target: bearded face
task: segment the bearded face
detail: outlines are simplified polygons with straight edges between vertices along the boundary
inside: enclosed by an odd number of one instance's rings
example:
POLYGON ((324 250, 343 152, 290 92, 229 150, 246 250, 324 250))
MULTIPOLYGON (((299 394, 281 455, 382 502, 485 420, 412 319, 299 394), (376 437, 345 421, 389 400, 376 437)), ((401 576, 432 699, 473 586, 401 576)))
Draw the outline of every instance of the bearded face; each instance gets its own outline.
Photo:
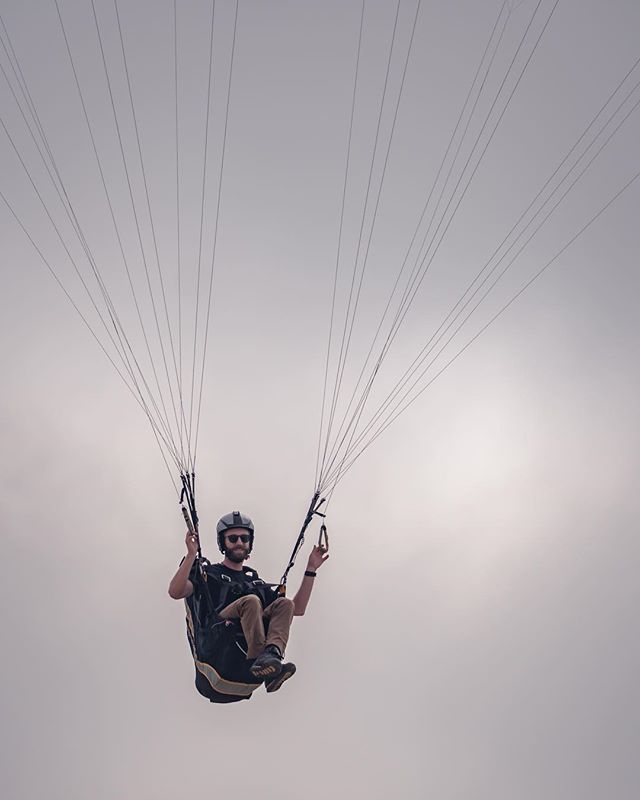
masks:
POLYGON ((250 536, 244 529, 231 529, 225 535, 225 557, 235 563, 241 564, 248 558, 251 545, 250 536))

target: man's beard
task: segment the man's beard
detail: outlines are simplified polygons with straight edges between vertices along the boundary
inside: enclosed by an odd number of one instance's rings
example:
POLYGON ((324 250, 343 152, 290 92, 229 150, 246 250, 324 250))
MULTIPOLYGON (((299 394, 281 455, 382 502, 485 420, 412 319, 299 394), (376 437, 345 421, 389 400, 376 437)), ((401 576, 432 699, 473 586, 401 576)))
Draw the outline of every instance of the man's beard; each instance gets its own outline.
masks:
POLYGON ((243 561, 247 559, 249 553, 244 549, 236 551, 232 549, 226 549, 225 554, 226 558, 235 563, 243 563, 243 561))

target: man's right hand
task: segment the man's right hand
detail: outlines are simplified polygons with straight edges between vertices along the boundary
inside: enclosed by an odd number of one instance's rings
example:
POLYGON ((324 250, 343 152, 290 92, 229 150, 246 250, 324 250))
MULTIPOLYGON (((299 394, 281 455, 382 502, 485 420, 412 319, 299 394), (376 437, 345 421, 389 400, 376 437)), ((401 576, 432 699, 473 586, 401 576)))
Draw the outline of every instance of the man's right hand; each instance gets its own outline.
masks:
POLYGON ((197 555, 198 551, 198 541, 197 536, 189 531, 187 532, 185 540, 187 548, 187 554, 192 557, 197 555))
POLYGON ((196 535, 187 530, 185 541, 187 548, 187 555, 183 559, 176 573, 171 580, 168 591, 170 596, 174 599, 183 599, 188 597, 193 593, 194 589, 192 582, 189 579, 190 572, 198 553, 198 539, 196 535))

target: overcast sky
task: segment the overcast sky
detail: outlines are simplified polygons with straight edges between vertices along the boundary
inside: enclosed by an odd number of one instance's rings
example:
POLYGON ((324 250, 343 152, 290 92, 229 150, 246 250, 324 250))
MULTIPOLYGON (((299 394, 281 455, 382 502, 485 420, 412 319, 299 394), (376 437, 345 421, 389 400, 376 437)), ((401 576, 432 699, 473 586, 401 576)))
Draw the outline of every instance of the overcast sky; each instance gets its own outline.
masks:
MULTIPOLYGON (((2 500, 2 787, 8 800, 163 800, 187 794, 276 798, 437 798, 441 800, 633 800, 639 792, 638 489, 640 430, 638 425, 640 181, 632 183, 364 454, 335 490, 328 519, 332 556, 319 574, 307 615, 296 621, 287 655, 299 670, 279 693, 224 707, 211 705, 195 692, 182 604, 169 599, 166 588, 185 547, 177 498, 148 422, 50 274, 8 205, 92 322, 90 304, 11 143, 15 144, 78 263, 87 265, 5 79, 0 74, 0 264, 2 500)), ((267 580, 279 579, 312 493, 361 8, 357 0, 312 2, 240 0, 234 38, 235 2, 217 0, 203 251, 211 262, 220 185, 213 300, 197 464, 203 550, 215 560, 215 522, 237 507, 257 524, 252 564, 267 580), (233 65, 228 116, 225 111, 232 53, 233 65)), ((523 35, 524 46, 505 92, 515 89, 381 373, 376 407, 640 56, 640 4, 626 0, 559 0, 511 2, 509 18, 498 1, 424 2, 418 14, 344 380, 348 399, 497 17, 506 26, 476 113, 486 113, 523 35)), ((13 47, 71 203, 132 339, 143 345, 54 0, 1 0, 0 64, 17 93, 7 49, 13 47)), ((172 276, 177 258, 173 2, 119 2, 118 6, 160 258, 172 276)), ((593 218, 639 170, 638 69, 616 97, 625 104, 591 152, 631 113, 447 352, 451 357, 593 218)), ((199 245, 211 3, 202 0, 177 2, 180 223, 185 353, 193 346, 194 278, 199 245)), ((336 310, 338 325, 344 318, 397 5, 393 0, 366 0, 336 310)), ((91 4, 85 0, 57 0, 122 235, 141 287, 143 271, 91 4)), ((147 253, 152 247, 113 2, 95 0, 147 253)), ((365 229, 366 242, 417 5, 401 0, 365 229)), ((304 568, 309 541, 290 580, 295 590, 304 568)), ((168 289, 170 312, 177 313, 175 281, 168 289)))

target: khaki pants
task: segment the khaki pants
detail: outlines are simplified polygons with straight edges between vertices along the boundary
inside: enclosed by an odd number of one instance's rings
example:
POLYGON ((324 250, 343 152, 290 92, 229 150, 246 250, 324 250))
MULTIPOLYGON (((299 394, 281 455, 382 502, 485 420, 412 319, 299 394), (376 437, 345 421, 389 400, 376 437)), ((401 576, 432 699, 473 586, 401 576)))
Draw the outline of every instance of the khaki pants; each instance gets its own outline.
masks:
POLYGON ((228 605, 218 613, 223 620, 239 620, 248 646, 247 657, 253 659, 259 655, 267 645, 275 645, 284 654, 294 613, 293 601, 285 597, 279 597, 264 610, 260 599, 255 595, 246 595, 228 605), (268 622, 268 633, 265 635, 265 622, 268 622))

